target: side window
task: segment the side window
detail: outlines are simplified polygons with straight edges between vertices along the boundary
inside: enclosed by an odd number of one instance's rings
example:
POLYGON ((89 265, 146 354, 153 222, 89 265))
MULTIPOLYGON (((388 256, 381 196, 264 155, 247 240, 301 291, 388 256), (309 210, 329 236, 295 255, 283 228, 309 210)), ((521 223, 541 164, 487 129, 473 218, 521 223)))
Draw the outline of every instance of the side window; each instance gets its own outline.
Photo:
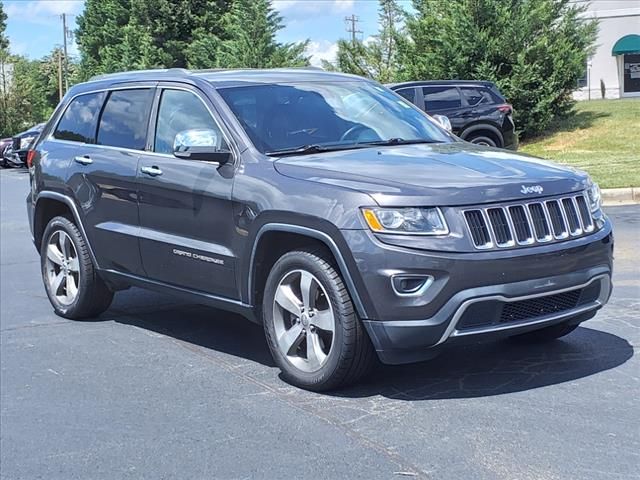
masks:
POLYGON ((404 88, 402 89, 396 90, 395 92, 407 100, 411 103, 414 103, 415 99, 415 89, 413 88, 404 88))
POLYGON ((467 102, 469 106, 475 106, 481 104, 492 103, 492 99, 491 95, 489 91, 485 89, 470 87, 461 87, 461 91, 467 102))
POLYGON ((449 87, 443 86, 441 87, 423 87, 423 91, 425 102, 425 110, 429 112, 462 107, 461 106, 461 99, 456 87, 449 87))
POLYGON ((216 138, 216 144, 217 149, 226 148, 221 131, 203 102, 193 93, 182 90, 165 89, 162 93, 157 119, 155 137, 154 152, 172 154, 176 135, 187 130, 208 130, 211 134, 206 137, 210 139, 216 138))
POLYGON ((149 115, 153 98, 153 89, 129 89, 127 90, 115 90, 111 92, 104 108, 100 119, 97 137, 97 144, 139 150, 144 150, 146 141, 147 128, 149 115))
POLYGON ((72 100, 63 115, 54 132, 53 137, 57 139, 87 143, 94 143, 96 130, 97 118, 102 107, 106 93, 104 92, 100 92, 81 95, 72 100))

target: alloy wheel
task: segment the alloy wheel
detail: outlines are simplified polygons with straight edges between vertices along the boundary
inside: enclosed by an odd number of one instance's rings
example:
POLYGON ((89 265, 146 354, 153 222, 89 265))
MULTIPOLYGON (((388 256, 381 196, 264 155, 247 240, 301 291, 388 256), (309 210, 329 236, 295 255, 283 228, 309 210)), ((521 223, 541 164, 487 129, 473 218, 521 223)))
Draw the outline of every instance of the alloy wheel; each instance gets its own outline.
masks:
POLYGON ((317 371, 326 363, 332 348, 335 335, 335 317, 331 303, 323 286, 315 276, 306 270, 295 270, 287 273, 278 284, 273 305, 273 317, 275 334, 278 347, 280 351, 290 363, 300 370, 308 373, 317 371))
POLYGON ((79 279, 80 276, 78 256, 74 245, 71 239, 67 233, 61 230, 56 230, 49 238, 46 251, 47 256, 45 265, 46 277, 51 294, 63 305, 68 305, 72 304, 78 295, 79 279))

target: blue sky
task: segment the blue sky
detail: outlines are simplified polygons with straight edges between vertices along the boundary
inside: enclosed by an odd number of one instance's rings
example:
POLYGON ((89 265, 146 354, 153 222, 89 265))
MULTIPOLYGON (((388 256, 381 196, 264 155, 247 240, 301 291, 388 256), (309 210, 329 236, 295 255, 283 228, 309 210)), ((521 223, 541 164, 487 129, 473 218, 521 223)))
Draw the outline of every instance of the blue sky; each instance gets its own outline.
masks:
MULTIPOLYGON (((322 59, 332 60, 335 55, 337 39, 347 38, 345 17, 354 14, 360 18, 358 29, 364 32, 360 35, 364 40, 377 32, 377 0, 275 0, 274 5, 284 18, 285 28, 280 32, 279 40, 283 42, 296 42, 309 38, 310 42, 307 54, 311 55, 313 64, 319 64, 322 59)), ((62 28, 60 16, 64 12, 70 15, 70 26, 75 29, 75 16, 83 11, 84 0, 3 0, 5 12, 8 16, 7 33, 10 40, 12 53, 38 58, 48 53, 57 45, 62 44, 62 28)), ((77 54, 77 49, 72 41, 70 50, 71 54, 77 54)), ((404 6, 408 6, 409 0, 404 0, 404 6)))

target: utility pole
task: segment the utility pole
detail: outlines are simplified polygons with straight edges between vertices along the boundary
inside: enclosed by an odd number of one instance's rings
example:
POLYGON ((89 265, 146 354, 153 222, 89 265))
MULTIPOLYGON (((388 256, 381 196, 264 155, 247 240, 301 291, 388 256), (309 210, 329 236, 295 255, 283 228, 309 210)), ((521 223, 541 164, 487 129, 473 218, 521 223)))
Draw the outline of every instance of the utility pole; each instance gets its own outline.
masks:
POLYGON ((59 101, 61 101, 63 97, 63 76, 62 69, 63 71, 62 62, 62 53, 59 48, 58 51, 58 73, 59 95, 59 101))
POLYGON ((68 89, 68 60, 67 45, 67 41, 68 31, 66 21, 66 14, 62 12, 61 18, 62 16, 63 32, 63 38, 64 60, 64 75, 65 91, 69 90, 68 89))
POLYGON ((359 17, 353 14, 351 16, 345 17, 345 21, 348 23, 347 28, 347 32, 351 33, 352 44, 355 44, 357 40, 356 35, 363 32, 357 29, 356 25, 360 22, 359 17))

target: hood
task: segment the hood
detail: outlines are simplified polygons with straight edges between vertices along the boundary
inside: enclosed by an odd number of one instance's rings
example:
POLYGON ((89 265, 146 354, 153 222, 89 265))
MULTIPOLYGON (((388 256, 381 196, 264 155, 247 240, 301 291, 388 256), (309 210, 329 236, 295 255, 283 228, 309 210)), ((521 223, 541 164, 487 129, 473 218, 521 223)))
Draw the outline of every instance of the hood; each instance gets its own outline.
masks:
POLYGON ((461 142, 446 144, 426 144, 380 147, 283 157, 275 161, 275 169, 285 176, 339 186, 370 194, 380 206, 438 205, 450 206, 497 202, 549 196, 583 190, 588 186, 589 178, 586 173, 529 156, 508 151, 483 147, 461 142))

